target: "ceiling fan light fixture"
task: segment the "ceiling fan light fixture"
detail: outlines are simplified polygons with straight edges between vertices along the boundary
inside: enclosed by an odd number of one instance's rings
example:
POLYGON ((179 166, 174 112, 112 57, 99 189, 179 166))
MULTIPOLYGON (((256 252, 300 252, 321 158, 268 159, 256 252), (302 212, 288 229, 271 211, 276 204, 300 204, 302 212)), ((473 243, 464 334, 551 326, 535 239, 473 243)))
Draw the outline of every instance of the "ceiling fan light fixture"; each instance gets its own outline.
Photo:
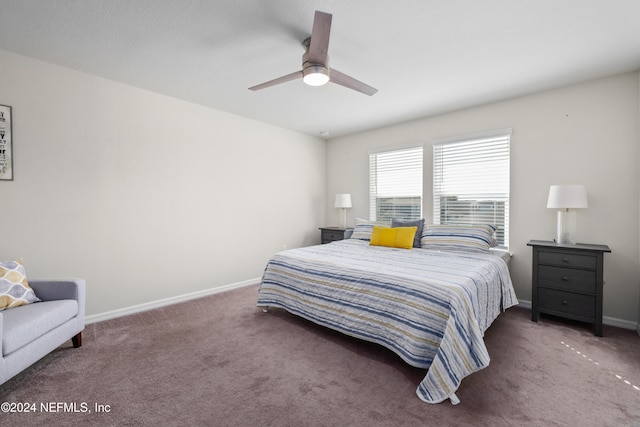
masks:
POLYGON ((249 90, 255 91, 297 79, 301 77, 305 84, 312 86, 321 86, 329 82, 346 87, 370 96, 374 95, 378 90, 356 79, 333 68, 329 69, 329 60, 328 49, 332 18, 331 14, 319 11, 315 11, 312 32, 311 36, 306 39, 302 43, 305 51, 302 57, 302 70, 291 73, 283 76, 249 88, 249 90))
POLYGON ((320 65, 313 65, 306 67, 303 71, 303 79, 304 83, 310 86, 321 86, 329 82, 329 72, 328 68, 320 65))

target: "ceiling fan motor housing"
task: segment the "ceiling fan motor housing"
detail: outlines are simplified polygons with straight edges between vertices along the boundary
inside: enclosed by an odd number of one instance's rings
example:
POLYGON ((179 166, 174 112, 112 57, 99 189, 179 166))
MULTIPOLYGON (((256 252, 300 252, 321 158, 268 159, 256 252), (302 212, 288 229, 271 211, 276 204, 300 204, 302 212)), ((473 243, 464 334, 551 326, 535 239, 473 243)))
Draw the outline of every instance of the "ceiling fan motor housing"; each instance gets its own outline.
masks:
POLYGON ((303 81, 310 86, 322 86, 330 81, 328 64, 329 58, 327 54, 326 59, 326 64, 317 64, 309 62, 309 47, 311 38, 304 39, 303 46, 306 48, 302 58, 303 76, 303 81))

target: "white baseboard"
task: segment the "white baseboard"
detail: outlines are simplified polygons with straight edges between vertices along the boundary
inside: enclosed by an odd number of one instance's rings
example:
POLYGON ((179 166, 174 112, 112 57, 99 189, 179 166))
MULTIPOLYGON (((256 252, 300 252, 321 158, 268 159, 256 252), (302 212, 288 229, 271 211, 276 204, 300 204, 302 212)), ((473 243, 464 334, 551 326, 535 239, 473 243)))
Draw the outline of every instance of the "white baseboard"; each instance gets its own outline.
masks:
POLYGON ((176 296, 123 308, 93 315, 85 317, 85 324, 89 324, 102 321, 133 314, 178 303, 219 293, 243 287, 258 284, 261 278, 256 278, 245 281, 204 290, 176 296))
POLYGON ((518 306, 522 308, 525 308, 530 310, 532 305, 531 302, 532 301, 528 301, 519 299, 519 303, 518 306))
MULTIPOLYGON (((244 287, 260 283, 260 278, 253 279, 191 293, 149 302, 89 316, 85 317, 85 324, 89 324, 102 321, 133 314, 182 302, 244 287)), ((636 330, 640 336, 640 323, 638 323, 608 316, 603 316, 603 324, 625 329, 636 330)), ((531 310, 531 301, 523 300, 519 300, 518 306, 531 310)))
MULTIPOLYGON (((621 319, 607 316, 603 316, 603 324, 620 328, 632 330, 636 330, 640 335, 640 324, 636 322, 621 319)), ((531 301, 519 300, 518 306, 523 307, 521 308, 531 309, 531 301)))
POLYGON ((610 317, 606 316, 603 316, 603 324, 631 330, 637 330, 640 326, 638 323, 617 318, 610 317))

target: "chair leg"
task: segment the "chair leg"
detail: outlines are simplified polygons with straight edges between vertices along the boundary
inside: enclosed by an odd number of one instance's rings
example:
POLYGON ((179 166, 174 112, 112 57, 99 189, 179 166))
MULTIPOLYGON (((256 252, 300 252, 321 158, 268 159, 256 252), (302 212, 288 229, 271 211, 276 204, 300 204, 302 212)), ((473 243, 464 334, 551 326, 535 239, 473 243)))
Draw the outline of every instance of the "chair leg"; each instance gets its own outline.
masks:
POLYGON ((82 343, 82 337, 81 332, 79 333, 73 337, 72 338, 73 347, 76 348, 77 348, 81 347, 82 343))

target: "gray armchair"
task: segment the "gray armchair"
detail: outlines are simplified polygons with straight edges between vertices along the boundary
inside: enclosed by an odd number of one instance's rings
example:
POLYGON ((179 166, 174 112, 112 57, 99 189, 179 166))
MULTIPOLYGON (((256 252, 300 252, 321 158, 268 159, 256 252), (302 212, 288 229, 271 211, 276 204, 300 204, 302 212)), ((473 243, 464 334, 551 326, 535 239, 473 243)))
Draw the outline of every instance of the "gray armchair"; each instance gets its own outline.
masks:
POLYGON ((0 367, 0 385, 31 365, 71 338, 74 347, 80 347, 82 343, 81 333, 84 328, 86 287, 84 279, 70 279, 68 280, 29 280, 30 285, 41 302, 34 303, 0 311, 0 340, 1 344, 0 367))

